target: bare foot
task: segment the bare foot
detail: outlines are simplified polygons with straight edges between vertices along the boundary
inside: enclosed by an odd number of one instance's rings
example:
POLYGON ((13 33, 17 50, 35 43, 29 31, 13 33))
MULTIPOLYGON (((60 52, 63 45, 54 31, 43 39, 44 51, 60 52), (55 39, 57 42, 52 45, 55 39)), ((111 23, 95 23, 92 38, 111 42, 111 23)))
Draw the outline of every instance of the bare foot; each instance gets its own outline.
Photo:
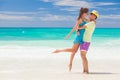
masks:
POLYGON ((89 74, 89 72, 83 72, 83 74, 89 74))
POLYGON ((72 66, 72 64, 69 64, 68 66, 69 68, 70 73, 71 72, 72 66))
POLYGON ((56 50, 51 53, 59 53, 59 50, 56 50))

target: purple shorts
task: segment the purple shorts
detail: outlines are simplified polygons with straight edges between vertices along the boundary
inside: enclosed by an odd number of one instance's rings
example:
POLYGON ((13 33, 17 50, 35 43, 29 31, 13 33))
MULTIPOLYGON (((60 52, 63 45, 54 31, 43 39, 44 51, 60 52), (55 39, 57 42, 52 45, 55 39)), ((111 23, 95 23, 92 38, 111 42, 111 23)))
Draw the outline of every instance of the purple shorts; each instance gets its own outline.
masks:
POLYGON ((88 51, 90 44, 90 42, 84 42, 84 43, 80 45, 80 50, 83 51, 88 51))

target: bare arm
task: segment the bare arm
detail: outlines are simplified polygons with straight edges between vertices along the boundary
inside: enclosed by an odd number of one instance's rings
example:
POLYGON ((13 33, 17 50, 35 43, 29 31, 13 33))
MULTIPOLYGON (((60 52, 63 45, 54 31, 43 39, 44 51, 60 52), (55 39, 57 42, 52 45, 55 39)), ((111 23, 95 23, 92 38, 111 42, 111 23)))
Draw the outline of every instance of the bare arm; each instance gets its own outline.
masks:
POLYGON ((66 39, 68 39, 74 31, 78 29, 78 26, 80 22, 81 21, 77 21, 75 25, 70 32, 69 32, 65 38, 66 39))
POLYGON ((73 28, 67 35, 65 38, 66 39, 68 39, 70 36, 75 30, 75 28, 73 28))
MULTIPOLYGON (((78 30, 87 28, 87 25, 83 25, 85 26, 78 27, 78 30)), ((95 20, 93 26, 94 24, 95 26, 96 22, 95 20)))
POLYGON ((77 28, 80 30, 81 29, 84 29, 88 27, 85 25, 77 28))

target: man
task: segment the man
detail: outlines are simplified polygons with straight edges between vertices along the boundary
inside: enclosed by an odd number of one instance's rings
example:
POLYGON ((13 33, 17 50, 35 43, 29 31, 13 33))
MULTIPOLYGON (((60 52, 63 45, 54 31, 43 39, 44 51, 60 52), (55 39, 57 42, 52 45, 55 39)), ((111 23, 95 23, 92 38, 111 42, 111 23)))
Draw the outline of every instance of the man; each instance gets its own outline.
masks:
POLYGON ((95 21, 99 16, 98 12, 94 10, 90 13, 90 17, 89 15, 90 19, 90 22, 89 22, 83 26, 78 28, 79 29, 84 29, 85 27, 85 32, 83 38, 84 43, 80 45, 81 56, 83 63, 83 69, 84 67, 83 72, 84 73, 88 74, 89 72, 88 65, 88 61, 86 57, 87 52, 89 48, 92 36, 93 33, 96 25, 96 21, 95 21))

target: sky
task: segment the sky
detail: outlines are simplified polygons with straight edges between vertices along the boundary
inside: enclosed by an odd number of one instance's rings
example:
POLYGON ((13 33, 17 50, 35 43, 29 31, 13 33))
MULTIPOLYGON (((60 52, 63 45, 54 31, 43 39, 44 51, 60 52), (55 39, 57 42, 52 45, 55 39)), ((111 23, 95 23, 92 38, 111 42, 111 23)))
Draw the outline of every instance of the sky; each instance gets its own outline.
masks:
POLYGON ((96 10, 99 12, 100 16, 97 20, 97 27, 100 28, 120 28, 120 1, 118 0, 0 0, 0 27, 72 27, 74 26, 78 16, 80 8, 83 7, 85 7, 89 8, 90 11, 95 10, 96 10))

